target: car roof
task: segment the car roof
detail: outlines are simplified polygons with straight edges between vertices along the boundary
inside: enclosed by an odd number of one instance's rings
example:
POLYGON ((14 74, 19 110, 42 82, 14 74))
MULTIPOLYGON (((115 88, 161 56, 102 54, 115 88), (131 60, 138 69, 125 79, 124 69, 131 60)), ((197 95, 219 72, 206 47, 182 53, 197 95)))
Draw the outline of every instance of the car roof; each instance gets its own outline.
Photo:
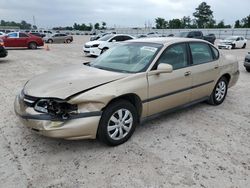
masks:
POLYGON ((127 41, 130 42, 139 42, 154 43, 161 44, 165 45, 164 44, 180 42, 190 42, 194 41, 199 42, 203 42, 207 43, 208 42, 200 39, 187 38, 171 37, 155 37, 153 38, 141 38, 127 41))

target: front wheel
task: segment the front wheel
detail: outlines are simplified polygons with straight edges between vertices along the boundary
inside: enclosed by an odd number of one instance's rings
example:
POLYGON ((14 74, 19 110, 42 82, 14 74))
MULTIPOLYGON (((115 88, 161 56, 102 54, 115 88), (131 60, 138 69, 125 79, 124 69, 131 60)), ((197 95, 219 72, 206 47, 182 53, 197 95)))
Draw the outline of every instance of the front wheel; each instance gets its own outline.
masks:
POLYGON ((246 48, 246 43, 243 43, 245 44, 241 47, 244 49, 246 48))
POLYGON ((250 72, 250 68, 246 68, 246 71, 249 72, 250 72))
POLYGON ((132 135, 135 129, 138 122, 138 114, 135 107, 129 102, 125 100, 121 100, 114 102, 107 106, 102 115, 98 129, 97 135, 100 140, 108 145, 113 146, 119 145, 127 141, 132 135))
POLYGON ((232 44, 232 49, 235 49, 236 45, 235 47, 235 44, 232 44))
POLYGON ((217 83, 208 101, 209 104, 214 105, 218 105, 222 104, 226 97, 228 88, 228 81, 225 77, 221 77, 217 83))

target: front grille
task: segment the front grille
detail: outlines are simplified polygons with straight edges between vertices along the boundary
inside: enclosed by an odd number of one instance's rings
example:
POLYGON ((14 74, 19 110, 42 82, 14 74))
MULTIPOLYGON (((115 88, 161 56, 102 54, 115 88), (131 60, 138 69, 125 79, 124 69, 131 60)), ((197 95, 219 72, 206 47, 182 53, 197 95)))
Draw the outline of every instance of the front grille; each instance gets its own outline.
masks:
POLYGON ((245 62, 250 62, 250 59, 245 58, 245 62))

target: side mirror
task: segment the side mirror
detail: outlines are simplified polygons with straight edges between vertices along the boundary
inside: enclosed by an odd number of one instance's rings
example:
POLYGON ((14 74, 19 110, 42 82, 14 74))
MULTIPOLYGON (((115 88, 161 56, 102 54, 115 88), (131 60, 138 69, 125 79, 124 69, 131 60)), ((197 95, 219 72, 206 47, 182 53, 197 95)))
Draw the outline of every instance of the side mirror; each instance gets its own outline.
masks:
POLYGON ((148 74, 149 75, 158 75, 164 73, 171 73, 173 70, 173 66, 169 64, 161 63, 160 63, 157 68, 157 70, 150 71, 148 74))
POLYGON ((112 42, 116 42, 116 40, 112 40, 112 42))
POLYGON ((169 73, 173 72, 173 66, 169 64, 160 63, 157 68, 157 71, 159 71, 159 73, 169 73))

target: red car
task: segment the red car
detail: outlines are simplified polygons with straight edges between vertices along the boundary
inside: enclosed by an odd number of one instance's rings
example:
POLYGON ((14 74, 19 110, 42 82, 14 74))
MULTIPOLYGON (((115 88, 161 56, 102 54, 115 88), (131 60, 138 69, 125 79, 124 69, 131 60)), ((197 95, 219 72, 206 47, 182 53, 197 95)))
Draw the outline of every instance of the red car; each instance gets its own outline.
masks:
POLYGON ((35 49, 40 46, 43 46, 44 44, 43 40, 39 37, 27 33, 19 32, 11 32, 6 35, 1 37, 3 40, 6 48, 7 47, 26 47, 30 49, 35 49))

